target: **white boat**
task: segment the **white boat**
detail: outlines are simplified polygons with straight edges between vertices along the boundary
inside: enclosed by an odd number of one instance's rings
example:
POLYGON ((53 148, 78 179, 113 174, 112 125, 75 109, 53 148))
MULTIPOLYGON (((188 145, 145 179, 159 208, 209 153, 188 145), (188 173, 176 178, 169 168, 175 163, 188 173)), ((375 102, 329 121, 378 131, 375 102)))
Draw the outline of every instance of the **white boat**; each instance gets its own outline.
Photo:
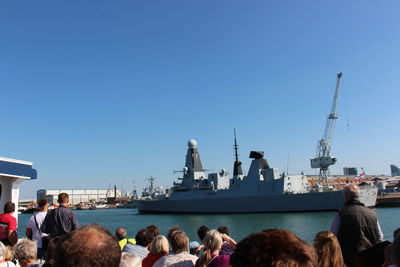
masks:
POLYGON ((109 207, 105 204, 96 204, 95 207, 97 209, 106 209, 109 207))

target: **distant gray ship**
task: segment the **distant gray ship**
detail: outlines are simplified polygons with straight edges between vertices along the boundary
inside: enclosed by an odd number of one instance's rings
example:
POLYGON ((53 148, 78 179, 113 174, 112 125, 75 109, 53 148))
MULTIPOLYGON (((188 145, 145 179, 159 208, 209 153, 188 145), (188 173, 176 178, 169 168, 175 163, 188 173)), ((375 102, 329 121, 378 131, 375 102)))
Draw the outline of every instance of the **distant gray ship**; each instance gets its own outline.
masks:
MULTIPOLYGON (((278 170, 270 167, 262 151, 251 151, 249 156, 252 160, 248 175, 244 175, 238 158, 236 141, 235 137, 235 158, 233 176, 230 180, 227 171, 223 169, 217 173, 210 173, 207 178, 201 162, 196 141, 192 139, 188 143, 185 166, 183 170, 183 177, 179 178, 180 182, 175 182, 169 194, 158 195, 152 199, 141 199, 134 201, 140 213, 253 213, 278 212, 317 211, 338 210, 343 204, 343 198, 342 191, 322 186, 313 187, 309 184, 308 179, 305 175, 294 175, 280 174, 278 170)), ((372 186, 361 187, 361 202, 370 207, 375 206, 377 195, 377 188, 372 186)))

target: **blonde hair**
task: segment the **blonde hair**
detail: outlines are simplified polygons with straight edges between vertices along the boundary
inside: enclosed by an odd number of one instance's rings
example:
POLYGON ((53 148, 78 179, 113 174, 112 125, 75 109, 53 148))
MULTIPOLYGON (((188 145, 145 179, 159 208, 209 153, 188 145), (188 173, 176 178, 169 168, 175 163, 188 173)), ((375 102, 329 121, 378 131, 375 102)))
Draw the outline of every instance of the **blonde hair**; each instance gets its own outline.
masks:
POLYGON ((151 252, 157 255, 161 255, 165 254, 169 252, 169 245, 168 241, 166 237, 162 235, 157 235, 152 241, 150 244, 149 248, 150 252, 151 252))
POLYGON ((219 251, 221 249, 223 242, 221 235, 217 230, 212 230, 208 231, 204 239, 204 244, 206 249, 207 249, 202 256, 199 261, 199 265, 200 267, 204 267, 208 265, 212 259, 212 256, 213 252, 219 251))
POLYGON ((12 246, 7 245, 6 247, 5 260, 6 261, 12 261, 14 257, 14 250, 12 246))
POLYGON ((320 231, 315 237, 313 244, 316 250, 318 257, 318 267, 327 267, 344 266, 344 262, 340 245, 335 235, 331 232, 325 231, 320 231))

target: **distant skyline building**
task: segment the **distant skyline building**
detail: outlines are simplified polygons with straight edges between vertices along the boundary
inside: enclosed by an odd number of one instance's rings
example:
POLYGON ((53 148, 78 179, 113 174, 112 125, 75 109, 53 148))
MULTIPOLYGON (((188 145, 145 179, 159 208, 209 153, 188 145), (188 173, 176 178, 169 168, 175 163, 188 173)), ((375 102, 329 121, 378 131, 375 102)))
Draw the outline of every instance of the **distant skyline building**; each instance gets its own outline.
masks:
POLYGON ((391 170, 391 174, 392 178, 394 176, 400 176, 400 170, 396 165, 392 164, 393 165, 390 165, 391 170))
POLYGON ((116 193, 117 197, 121 196, 121 190, 117 190, 115 191, 113 190, 101 189, 46 189, 37 190, 37 200, 41 198, 45 198, 50 203, 57 204, 58 195, 64 192, 69 195, 69 203, 73 205, 79 204, 81 202, 87 202, 91 201, 100 202, 106 202, 108 197, 114 197, 116 193))
POLYGON ((347 176, 357 176, 358 174, 357 168, 355 167, 344 167, 343 170, 344 175, 347 176))

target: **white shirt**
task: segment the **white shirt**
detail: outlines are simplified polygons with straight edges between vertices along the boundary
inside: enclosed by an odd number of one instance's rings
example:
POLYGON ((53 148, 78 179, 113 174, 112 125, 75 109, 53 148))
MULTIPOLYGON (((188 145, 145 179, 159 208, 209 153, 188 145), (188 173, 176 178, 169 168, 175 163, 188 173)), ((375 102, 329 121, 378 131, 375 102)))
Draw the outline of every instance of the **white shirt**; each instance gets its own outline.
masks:
POLYGON ((197 257, 186 252, 184 252, 176 254, 172 252, 162 257, 153 264, 153 267, 164 267, 172 265, 175 267, 191 267, 195 266, 195 264, 198 258, 197 257))
POLYGON ((42 236, 47 236, 47 234, 42 233, 42 235, 40 235, 40 233, 36 225, 34 218, 35 215, 36 219, 36 220, 39 227, 40 228, 46 216, 47 212, 38 212, 30 218, 26 227, 32 229, 32 240, 37 242, 37 246, 38 248, 42 248, 42 236))
POLYGON ((15 267, 16 266, 13 262, 9 261, 5 261, 7 262, 0 263, 0 267, 15 267))

